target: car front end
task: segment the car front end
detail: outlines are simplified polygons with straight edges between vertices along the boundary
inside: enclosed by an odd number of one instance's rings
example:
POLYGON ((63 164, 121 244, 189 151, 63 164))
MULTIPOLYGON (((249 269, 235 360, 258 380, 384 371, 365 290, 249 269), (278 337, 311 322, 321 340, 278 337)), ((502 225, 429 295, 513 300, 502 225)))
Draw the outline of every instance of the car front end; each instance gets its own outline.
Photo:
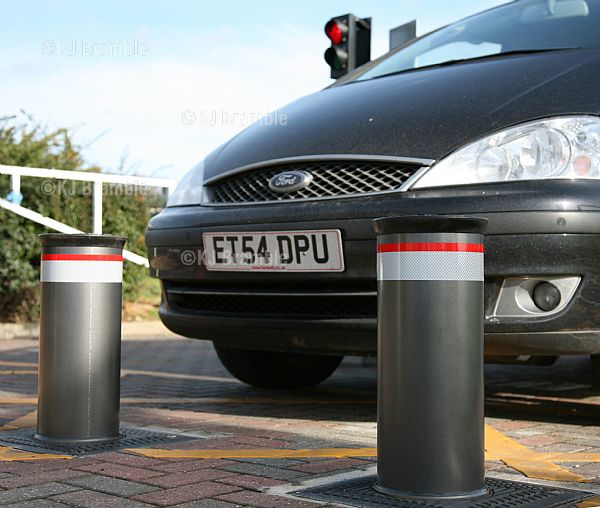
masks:
MULTIPOLYGON (((386 216, 433 214, 484 217, 489 221, 485 239, 485 355, 523 358, 569 354, 600 354, 600 178, 600 99, 593 84, 600 76, 600 49, 563 47, 553 50, 513 52, 406 69, 376 73, 388 61, 377 62, 322 91, 300 99, 280 111, 286 121, 254 124, 215 151, 185 177, 165 209, 151 220, 146 235, 152 275, 162 280, 161 320, 174 332, 193 338, 210 340, 222 348, 322 355, 373 355, 376 350, 376 250, 372 219, 386 216)), ((523 23, 531 23, 521 10, 539 2, 515 2, 523 23)), ((589 2, 598 16, 599 2, 589 2)))
MULTIPOLYGON (((373 354, 376 350, 376 260, 372 218, 395 215, 432 214, 470 215, 489 219, 485 243, 486 255, 486 353, 496 355, 552 355, 572 353, 600 353, 598 293, 600 289, 597 260, 600 254, 600 211, 598 205, 600 182, 554 180, 543 182, 504 183, 463 188, 386 192, 336 200, 292 200, 281 203, 169 208, 156 217, 147 233, 152 274, 162 280, 163 296, 160 317, 173 332, 238 348, 334 354, 373 354), (205 233, 238 234, 257 232, 296 232, 340 230, 343 246, 344 272, 323 273, 247 271, 209 271, 203 258, 205 233), (558 304, 540 309, 534 300, 534 290, 544 282, 561 291, 558 304)), ((407 163, 347 158, 331 162, 303 162, 304 167, 399 165, 406 168, 407 163)))

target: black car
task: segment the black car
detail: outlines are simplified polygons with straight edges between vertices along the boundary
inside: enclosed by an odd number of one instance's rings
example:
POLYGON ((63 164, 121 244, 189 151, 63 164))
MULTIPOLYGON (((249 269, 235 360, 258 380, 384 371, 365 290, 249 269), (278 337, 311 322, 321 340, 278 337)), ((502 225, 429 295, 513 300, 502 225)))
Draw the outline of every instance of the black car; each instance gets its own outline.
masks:
POLYGON ((152 274, 163 283, 160 316, 169 329, 184 336, 213 341, 220 359, 234 376, 252 385, 288 387, 315 384, 330 376, 344 355, 373 355, 376 350, 376 253, 372 219, 389 215, 444 214, 486 217, 489 221, 485 243, 486 357, 500 361, 547 362, 563 354, 600 355, 600 0, 523 0, 497 7, 432 32, 353 71, 324 90, 302 98, 275 113, 277 117, 255 123, 210 154, 183 178, 164 210, 150 221, 146 235, 152 274))

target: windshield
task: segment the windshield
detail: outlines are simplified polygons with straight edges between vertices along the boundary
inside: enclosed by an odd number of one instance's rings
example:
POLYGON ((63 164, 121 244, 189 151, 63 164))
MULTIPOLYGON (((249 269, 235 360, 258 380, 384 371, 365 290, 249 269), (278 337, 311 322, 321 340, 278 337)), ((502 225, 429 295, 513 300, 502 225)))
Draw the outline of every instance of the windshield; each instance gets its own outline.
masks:
POLYGON ((445 27, 421 38, 386 57, 355 78, 362 80, 422 67, 510 52, 571 48, 600 48, 600 0, 520 0, 475 15, 445 27))

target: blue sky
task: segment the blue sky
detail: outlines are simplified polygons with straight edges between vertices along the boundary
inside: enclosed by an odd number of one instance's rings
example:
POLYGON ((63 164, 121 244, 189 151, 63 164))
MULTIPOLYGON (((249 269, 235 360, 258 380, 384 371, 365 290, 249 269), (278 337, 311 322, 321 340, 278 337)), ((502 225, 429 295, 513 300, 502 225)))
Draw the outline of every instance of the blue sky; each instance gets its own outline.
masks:
POLYGON ((248 121, 331 83, 322 54, 329 45, 322 28, 330 17, 352 11, 357 16, 373 18, 372 57, 387 51, 389 29, 416 18, 420 34, 483 9, 504 3, 504 0, 457 1, 429 0, 297 2, 272 1, 224 2, 147 0, 79 2, 72 0, 38 1, 22 0, 3 4, 3 28, 0 34, 0 116, 11 115, 23 110, 51 128, 64 126, 72 128, 87 160, 112 173, 123 164, 128 173, 180 178, 186 169, 247 125, 248 121))

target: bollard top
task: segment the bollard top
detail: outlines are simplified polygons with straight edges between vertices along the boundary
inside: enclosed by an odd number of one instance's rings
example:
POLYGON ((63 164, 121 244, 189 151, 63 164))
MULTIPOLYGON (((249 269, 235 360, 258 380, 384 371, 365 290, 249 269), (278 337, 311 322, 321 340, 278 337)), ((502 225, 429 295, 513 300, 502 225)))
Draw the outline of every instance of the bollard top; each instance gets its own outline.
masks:
POLYGON ((126 242, 126 238, 122 237, 105 234, 79 234, 47 233, 38 235, 42 247, 102 247, 122 249, 126 242))
POLYGON ((373 226, 376 234, 413 233, 474 233, 483 234, 487 226, 488 220, 484 218, 462 216, 442 215, 413 215, 411 216, 383 217, 373 220, 373 226))

